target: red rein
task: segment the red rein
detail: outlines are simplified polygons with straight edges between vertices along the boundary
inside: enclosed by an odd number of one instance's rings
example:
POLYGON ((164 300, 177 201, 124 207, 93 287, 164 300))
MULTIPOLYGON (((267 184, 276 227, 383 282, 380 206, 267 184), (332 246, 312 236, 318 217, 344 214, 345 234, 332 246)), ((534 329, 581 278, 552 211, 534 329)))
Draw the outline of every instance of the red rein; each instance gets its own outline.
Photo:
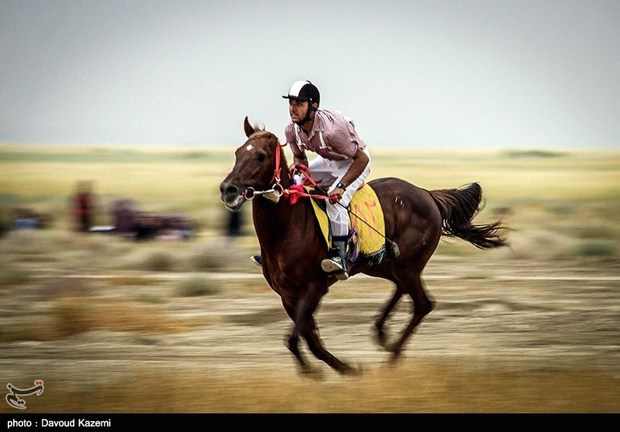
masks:
MULTIPOLYGON (((295 184, 286 189, 283 190, 284 197, 290 200, 291 204, 295 204, 300 197, 311 197, 317 199, 328 199, 329 197, 325 195, 315 194, 308 194, 302 184, 295 184)), ((307 181, 313 186, 317 186, 316 182, 311 177, 307 167, 301 164, 296 164, 290 174, 291 179, 296 173, 303 174, 307 181)), ((272 179, 275 183, 276 186, 280 186, 281 175, 281 168, 280 164, 281 158, 281 151, 276 151, 275 159, 276 167, 272 179)), ((287 144, 281 145, 278 142, 278 146, 283 147, 287 144)))

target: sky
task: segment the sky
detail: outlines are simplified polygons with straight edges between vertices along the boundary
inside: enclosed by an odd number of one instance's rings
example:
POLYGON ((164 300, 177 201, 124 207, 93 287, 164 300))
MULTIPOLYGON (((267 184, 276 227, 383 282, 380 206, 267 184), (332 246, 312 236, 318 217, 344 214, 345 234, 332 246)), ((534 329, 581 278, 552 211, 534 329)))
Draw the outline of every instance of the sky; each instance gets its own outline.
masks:
POLYGON ((321 90, 321 108, 337 110, 354 119, 360 136, 369 146, 432 149, 620 149, 620 0, 430 0, 382 1, 176 0, 0 0, 0 143, 129 144, 188 146, 237 146, 244 143, 243 120, 246 115, 283 139, 283 129, 289 120, 287 100, 281 98, 295 80, 309 79, 321 90))

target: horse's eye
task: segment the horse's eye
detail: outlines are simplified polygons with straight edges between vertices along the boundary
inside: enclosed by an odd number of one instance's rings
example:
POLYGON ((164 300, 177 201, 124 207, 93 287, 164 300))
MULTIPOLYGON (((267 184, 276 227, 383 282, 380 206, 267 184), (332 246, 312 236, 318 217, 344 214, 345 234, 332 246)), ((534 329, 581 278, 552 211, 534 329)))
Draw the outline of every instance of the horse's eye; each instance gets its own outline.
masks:
POLYGON ((258 162, 261 163, 266 159, 264 158, 266 158, 264 154, 259 154, 257 158, 258 162))

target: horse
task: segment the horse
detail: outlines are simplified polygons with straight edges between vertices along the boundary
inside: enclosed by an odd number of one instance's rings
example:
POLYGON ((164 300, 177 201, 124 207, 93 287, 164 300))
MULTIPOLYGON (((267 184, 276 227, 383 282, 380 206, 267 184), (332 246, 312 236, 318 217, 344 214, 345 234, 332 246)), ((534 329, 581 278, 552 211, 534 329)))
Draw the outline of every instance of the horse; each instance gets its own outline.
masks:
MULTIPOLYGON (((276 135, 258 126, 251 125, 246 116, 243 127, 248 140, 235 150, 235 162, 231 171, 220 184, 220 199, 229 211, 239 211, 245 202, 252 201, 252 218, 261 253, 263 276, 271 288, 279 295, 285 311, 293 323, 292 330, 285 339, 285 344, 293 355, 302 374, 321 373, 310 364, 300 349, 300 338, 304 339, 311 353, 340 374, 360 374, 362 369, 338 358, 328 351, 321 339, 314 314, 331 286, 339 281, 336 277, 322 271, 321 262, 329 252, 312 207, 311 198, 291 200, 292 170, 288 165, 283 148, 276 135)), ((385 258, 377 264, 360 255, 350 268, 350 277, 360 273, 391 281, 395 288, 393 294, 377 316, 374 326, 376 340, 388 352, 390 363, 400 359, 405 344, 425 317, 433 310, 435 303, 427 294, 421 275, 427 263, 435 251, 442 236, 458 237, 481 249, 497 248, 508 244, 502 233, 504 228, 501 220, 492 223, 473 225, 472 220, 481 209, 482 189, 477 182, 454 189, 427 190, 395 177, 372 179, 366 183, 375 190, 384 214, 386 243, 389 247, 385 258), (411 319, 398 338, 390 342, 385 326, 394 308, 405 294, 409 295, 413 303, 411 319)))

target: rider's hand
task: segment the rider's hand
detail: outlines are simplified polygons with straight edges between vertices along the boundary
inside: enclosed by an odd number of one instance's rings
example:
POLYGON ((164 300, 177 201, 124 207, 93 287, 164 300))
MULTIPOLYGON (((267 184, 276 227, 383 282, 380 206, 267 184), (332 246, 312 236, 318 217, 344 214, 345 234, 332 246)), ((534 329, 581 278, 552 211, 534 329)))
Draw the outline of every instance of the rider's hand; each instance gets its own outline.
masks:
POLYGON ((329 201, 332 204, 338 203, 341 200, 345 190, 337 187, 328 195, 329 201))

